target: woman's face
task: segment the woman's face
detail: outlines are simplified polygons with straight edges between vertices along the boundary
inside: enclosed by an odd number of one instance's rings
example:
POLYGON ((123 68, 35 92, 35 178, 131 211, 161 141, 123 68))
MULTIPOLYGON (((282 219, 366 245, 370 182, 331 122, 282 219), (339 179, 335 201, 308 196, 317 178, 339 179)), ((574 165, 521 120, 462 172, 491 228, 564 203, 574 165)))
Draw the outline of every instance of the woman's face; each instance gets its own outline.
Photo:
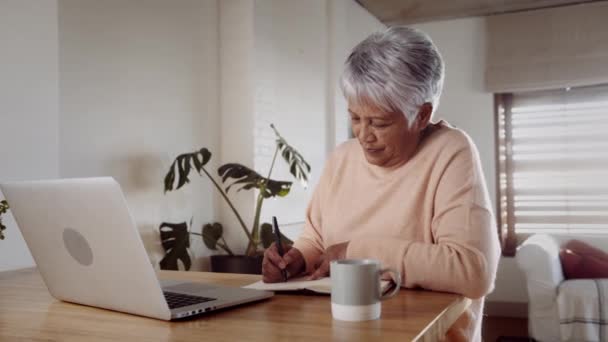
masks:
POLYGON ((354 135, 358 140, 363 149, 367 161, 371 164, 384 167, 389 167, 399 165, 406 162, 413 154, 417 146, 420 130, 420 125, 414 124, 410 130, 406 117, 402 113, 394 112, 386 112, 372 105, 349 103, 349 112, 354 135))

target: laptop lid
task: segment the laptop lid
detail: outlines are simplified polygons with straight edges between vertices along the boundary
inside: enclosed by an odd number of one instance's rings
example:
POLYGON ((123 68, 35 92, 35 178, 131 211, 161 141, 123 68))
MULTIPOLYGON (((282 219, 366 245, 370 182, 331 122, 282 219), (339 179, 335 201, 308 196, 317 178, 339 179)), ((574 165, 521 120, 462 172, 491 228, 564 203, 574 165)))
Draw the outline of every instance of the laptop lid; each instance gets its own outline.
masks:
POLYGON ((171 319, 171 314, 137 229, 119 185, 114 178, 102 178, 70 179, 6 183, 0 184, 0 188, 11 206, 11 210, 50 293, 57 299, 124 312, 166 320, 171 319))

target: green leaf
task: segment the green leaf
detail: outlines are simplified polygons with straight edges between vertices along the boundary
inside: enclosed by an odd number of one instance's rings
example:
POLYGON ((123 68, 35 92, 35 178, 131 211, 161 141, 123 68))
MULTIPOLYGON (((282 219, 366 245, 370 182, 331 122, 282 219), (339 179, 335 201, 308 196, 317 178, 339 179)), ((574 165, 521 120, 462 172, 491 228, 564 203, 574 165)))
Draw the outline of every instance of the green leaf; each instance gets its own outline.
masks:
POLYGON ((174 168, 175 162, 172 163, 170 170, 165 177, 164 182, 164 192, 165 192, 173 190, 173 184, 175 180, 175 175, 174 168))
POLYGON ((165 192, 174 190, 173 186, 174 186, 176 174, 176 169, 178 178, 175 190, 180 188, 189 182, 189 178, 190 171, 194 168, 200 174, 201 171, 211 158, 211 152, 205 148, 202 148, 198 151, 179 155, 173 162, 168 172, 165 177, 164 182, 165 192))
POLYGON ((2 200, 1 202, 0 200, 0 240, 4 240, 5 238, 3 232, 6 228, 6 226, 2 223, 2 219, 1 215, 4 214, 6 214, 9 208, 8 202, 6 200, 2 200))
POLYGON ((187 222, 177 223, 169 223, 163 222, 159 227, 161 242, 166 254, 160 262, 161 269, 166 270, 178 270, 178 260, 181 260, 186 270, 189 270, 191 266, 191 259, 188 250, 190 242, 187 222))
POLYGON ((212 224, 205 224, 202 228, 202 236, 204 244, 210 249, 217 250, 217 244, 218 240, 222 237, 223 233, 223 228, 221 224, 216 222, 212 224))
POLYGON ((202 148, 200 151, 193 156, 193 160, 194 166, 198 173, 200 174, 201 170, 202 170, 203 166, 207 164, 211 157, 211 152, 209 152, 206 148, 202 148))
POLYGON ((292 183, 293 182, 271 180, 261 176, 261 175, 247 167, 240 164, 230 163, 220 166, 218 172, 224 184, 230 179, 235 180, 225 188, 226 193, 234 186, 240 186, 237 191, 244 190, 249 190, 253 188, 260 190, 264 187, 265 191, 261 194, 264 198, 268 198, 277 196, 284 197, 289 193, 292 183))
POLYGON ((8 211, 9 207, 8 202, 6 200, 2 200, 1 202, 0 200, 0 214, 4 214, 8 211))
MULTIPOLYGON (((263 223, 260 228, 260 237, 264 248, 268 248, 275 241, 275 237, 271 223, 263 223)), ((281 233, 281 240, 284 245, 293 245, 293 241, 291 240, 281 233)))
POLYGON ((280 135, 278 131, 272 123, 271 128, 273 129, 275 134, 277 138, 276 143, 283 158, 288 164, 290 172, 301 184, 305 189, 307 186, 309 177, 311 169, 310 165, 309 165, 300 153, 287 143, 285 139, 280 135))
POLYGON ((189 160, 186 158, 184 158, 179 161, 178 166, 179 176, 177 189, 181 188, 181 187, 187 183, 189 183, 189 181, 188 177, 190 169, 191 169, 189 160))

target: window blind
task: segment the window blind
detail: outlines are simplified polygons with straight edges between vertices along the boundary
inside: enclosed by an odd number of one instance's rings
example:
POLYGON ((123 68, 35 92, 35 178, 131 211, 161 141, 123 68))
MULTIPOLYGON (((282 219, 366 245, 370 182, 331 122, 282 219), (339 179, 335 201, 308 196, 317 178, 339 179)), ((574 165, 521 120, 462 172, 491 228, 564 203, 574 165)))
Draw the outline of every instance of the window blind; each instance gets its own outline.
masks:
POLYGON ((497 103, 499 184, 501 232, 508 236, 517 233, 557 233, 608 234, 608 85, 558 90, 497 95, 497 103))
POLYGON ((489 16, 485 19, 487 24, 485 89, 494 93, 527 91, 545 89, 555 89, 568 86, 598 85, 608 82, 608 19, 608 1, 597 1, 535 10, 489 16))

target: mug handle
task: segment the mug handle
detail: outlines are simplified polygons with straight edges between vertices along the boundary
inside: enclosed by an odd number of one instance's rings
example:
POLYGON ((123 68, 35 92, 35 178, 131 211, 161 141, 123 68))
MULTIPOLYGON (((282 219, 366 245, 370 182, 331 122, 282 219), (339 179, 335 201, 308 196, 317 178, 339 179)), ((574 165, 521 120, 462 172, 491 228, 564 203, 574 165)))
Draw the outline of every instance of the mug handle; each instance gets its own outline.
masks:
POLYGON ((380 298, 381 300, 385 300, 393 297, 399 292, 401 285, 401 273, 396 270, 392 268, 384 268, 379 271, 379 277, 380 277, 385 273, 392 273, 394 277, 392 278, 396 281, 395 286, 391 292, 383 295, 382 292, 380 298))

